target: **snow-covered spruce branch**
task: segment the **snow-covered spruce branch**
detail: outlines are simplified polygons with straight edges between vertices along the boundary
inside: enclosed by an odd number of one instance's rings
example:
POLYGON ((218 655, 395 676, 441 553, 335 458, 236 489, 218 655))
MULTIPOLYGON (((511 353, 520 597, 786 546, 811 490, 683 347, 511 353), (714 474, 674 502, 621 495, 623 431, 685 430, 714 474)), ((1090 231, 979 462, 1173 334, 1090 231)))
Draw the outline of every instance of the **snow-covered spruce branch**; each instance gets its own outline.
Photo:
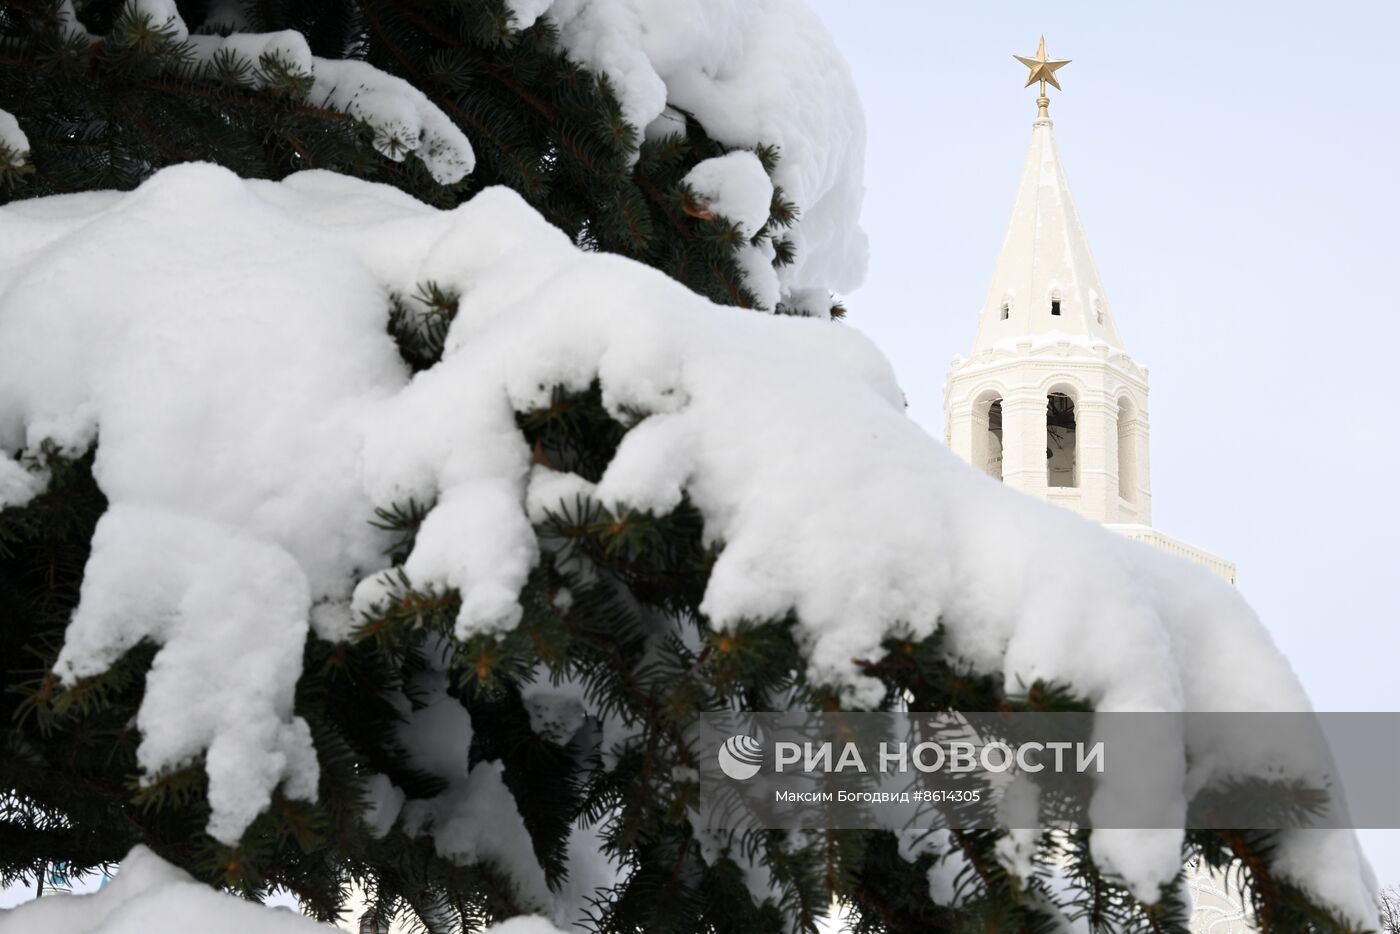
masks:
MULTIPOLYGON (((436 212, 391 189, 325 173, 300 173, 281 183, 246 182, 209 165, 168 168, 131 194, 102 193, 14 207, 5 212, 4 301, 0 308, 0 448, 14 452, 46 441, 77 457, 101 436, 93 469, 107 497, 57 670, 70 685, 102 672, 138 641, 160 646, 141 703, 139 760, 149 779, 203 756, 214 837, 233 845, 273 798, 313 799, 319 770, 306 724, 291 708, 309 630, 331 643, 351 636, 359 611, 374 612, 393 581, 373 572, 392 536, 372 524, 376 506, 429 503, 395 571, 420 591, 454 594, 448 627, 458 644, 512 632, 524 618, 520 595, 543 557, 535 529, 544 508, 581 495, 614 511, 662 516, 688 502, 714 552, 699 610, 715 631, 739 634, 749 621, 793 619, 808 682, 838 690, 849 706, 876 704, 886 689, 854 660, 877 657, 888 635, 920 640, 941 625, 949 654, 1007 684, 1066 683, 1100 710, 1307 710, 1298 682, 1235 590, 1197 569, 1010 491, 972 471, 908 420, 887 362, 859 335, 831 322, 766 316, 710 304, 654 270, 613 256, 582 253, 507 189, 489 189, 453 212, 436 212), (583 393, 596 383, 603 407, 628 428, 596 480, 552 467, 522 436, 516 413, 550 409, 552 386, 583 393), (386 332, 385 292, 408 294, 425 281, 458 298, 440 362, 410 378, 386 332), (1047 551, 1076 556, 1057 576, 1006 571, 1036 566, 1047 551), (63 276, 61 269, 95 264, 101 276, 63 276)), ((384 788, 382 824, 434 835, 440 851, 506 868, 526 905, 553 901, 497 766, 484 761, 455 774, 442 796, 399 809, 384 788)), ((1285 836, 1270 869, 1353 919, 1374 913, 1349 833, 1285 836)), ((1093 860, 1146 902, 1181 872, 1182 831, 1094 831, 1093 860)), ((1153 750, 1163 803, 1183 807, 1186 762, 1207 762, 1223 776, 1294 766, 1245 735, 1153 750)), ((482 726, 445 693, 429 719, 456 718, 458 743, 482 726)), ((421 753, 451 776, 438 732, 421 753)), ((672 625, 644 613, 644 626, 672 625)))
MULTIPOLYGON (((170 70, 199 81, 277 91, 303 98, 309 106, 347 115, 366 124, 374 133, 374 148, 390 160, 401 161, 411 154, 421 160, 438 184, 454 184, 471 172, 476 157, 465 134, 418 88, 367 63, 350 59, 336 60, 313 56, 305 36, 294 30, 265 33, 191 34, 172 0, 127 0, 113 38, 136 47, 150 46, 150 53, 170 70)), ((65 0, 61 11, 71 35, 93 42, 103 39, 86 32, 69 0, 65 0)))

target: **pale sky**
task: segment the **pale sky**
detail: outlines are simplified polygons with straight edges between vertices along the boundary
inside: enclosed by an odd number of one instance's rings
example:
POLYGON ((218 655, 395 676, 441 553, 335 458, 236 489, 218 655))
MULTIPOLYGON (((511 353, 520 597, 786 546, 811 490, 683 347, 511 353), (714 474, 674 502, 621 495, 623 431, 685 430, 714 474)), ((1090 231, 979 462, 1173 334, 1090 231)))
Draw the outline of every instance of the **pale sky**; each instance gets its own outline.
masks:
MULTIPOLYGON (((1019 0, 978 3, 811 0, 850 62, 866 106, 868 129, 864 222, 872 243, 867 284, 847 297, 850 323, 872 337, 893 361, 916 420, 942 438, 941 386, 952 355, 968 351, 1010 210, 1035 114, 1034 89, 1022 89, 1026 71, 1011 55, 1032 55, 1043 32, 1050 57, 1073 60, 1058 73, 1064 92, 1050 91, 1057 142, 1127 350, 1151 370, 1151 441, 1154 523, 1160 530, 1236 561, 1242 591, 1260 614, 1321 710, 1400 710, 1400 481, 1400 440, 1388 408, 1400 382, 1400 89, 1393 67, 1400 40, 1400 4, 1389 2, 1030 3, 1019 0)), ((1400 883, 1400 831, 1363 834, 1382 883, 1400 883)))

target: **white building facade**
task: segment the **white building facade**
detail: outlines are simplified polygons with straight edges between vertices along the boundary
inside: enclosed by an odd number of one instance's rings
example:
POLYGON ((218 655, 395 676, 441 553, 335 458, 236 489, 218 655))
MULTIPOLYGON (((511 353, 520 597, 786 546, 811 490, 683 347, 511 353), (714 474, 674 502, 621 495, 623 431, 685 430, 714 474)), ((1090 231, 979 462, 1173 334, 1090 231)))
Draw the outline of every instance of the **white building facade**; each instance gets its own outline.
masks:
POLYGON ((1015 489, 1065 507, 1128 536, 1197 562, 1233 584, 1236 567, 1222 558, 1166 536, 1152 526, 1148 371, 1126 351, 1073 200, 1055 140, 1043 86, 1040 107, 1009 223, 969 357, 955 356, 943 390, 947 444, 966 460, 1015 489))

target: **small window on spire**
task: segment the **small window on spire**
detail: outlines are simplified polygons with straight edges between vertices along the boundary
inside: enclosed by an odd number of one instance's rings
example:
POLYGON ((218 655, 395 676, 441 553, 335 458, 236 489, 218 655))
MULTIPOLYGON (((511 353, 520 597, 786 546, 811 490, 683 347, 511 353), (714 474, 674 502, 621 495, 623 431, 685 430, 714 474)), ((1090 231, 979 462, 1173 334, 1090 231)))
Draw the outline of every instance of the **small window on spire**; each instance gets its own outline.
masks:
POLYGON ((1004 302, 1001 307, 1001 320, 1009 320, 1010 305, 1009 302, 1004 302))
POLYGON ((1051 300, 1051 312, 1052 316, 1061 316, 1061 302, 1057 297, 1051 300))

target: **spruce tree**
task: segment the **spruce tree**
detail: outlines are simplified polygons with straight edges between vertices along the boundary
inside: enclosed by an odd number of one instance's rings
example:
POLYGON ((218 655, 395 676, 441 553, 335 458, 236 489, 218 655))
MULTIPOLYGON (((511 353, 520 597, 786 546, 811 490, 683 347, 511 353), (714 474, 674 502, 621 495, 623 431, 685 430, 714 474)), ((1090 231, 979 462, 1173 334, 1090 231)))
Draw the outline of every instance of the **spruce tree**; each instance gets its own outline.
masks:
MULTIPOLYGON (((232 848, 207 836, 206 780, 200 762, 140 785, 133 720, 155 648, 138 645, 106 673, 65 688, 51 672, 77 598, 94 528, 107 503, 92 474, 92 454, 75 459, 34 451, 53 474, 47 490, 24 507, 0 510, 0 737, 0 882, 62 867, 73 874, 114 863, 138 842, 211 883, 255 898, 285 887, 316 917, 334 918, 353 882, 369 890, 374 915, 409 914, 435 931, 470 930, 524 911, 498 866, 454 863, 399 826, 378 838, 362 820, 370 775, 386 776, 413 800, 438 794, 442 780, 411 766, 397 734, 404 714, 388 697, 414 693, 429 668, 447 666, 450 692, 472 715, 474 761, 499 761, 549 882, 563 881, 567 833, 578 822, 595 823, 623 881, 597 894, 592 919, 596 931, 811 931, 836 897, 849 906, 855 931, 1057 931, 1044 881, 1015 879, 998 862, 996 831, 955 832, 948 844, 969 867, 956 907, 932 902, 925 874, 947 851, 906 856, 888 832, 762 833, 740 843, 771 871, 783 897, 756 907, 733 860, 706 861, 686 816, 697 794, 682 728, 698 713, 724 708, 840 710, 841 696, 809 681, 793 618, 757 620, 735 632, 714 632, 699 609, 714 551, 688 501, 669 514, 615 513, 585 498, 563 503, 537 529, 543 555, 522 597, 524 620, 508 635, 451 641, 457 594, 415 591, 406 581, 341 644, 309 637, 295 707, 311 726, 322 777, 315 804, 279 797, 232 848), (602 712, 627 724, 632 738, 614 749, 588 729, 562 739, 535 731, 521 689, 539 677, 578 680, 602 712)), ((759 307, 736 256, 748 241, 735 223, 710 211, 683 180, 697 162, 726 152, 692 116, 683 133, 644 141, 606 80, 567 60, 549 18, 517 30, 503 0, 248 0, 240 6, 249 32, 296 30, 320 58, 362 60, 419 88, 469 136, 478 157, 473 173, 444 185, 416 158, 393 159, 372 126, 312 95, 308 76, 275 55, 199 62, 179 35, 122 0, 76 3, 86 36, 73 29, 68 0, 0 0, 0 106, 16 115, 32 147, 27 162, 0 169, 0 200, 133 187, 162 167, 190 160, 217 162, 248 178, 278 179, 305 169, 328 169, 395 186, 430 205, 454 207, 489 185, 507 185, 580 246, 646 262, 718 304, 759 307)), ((884 708, 947 711, 1086 709, 1065 685, 1036 684, 1012 696, 995 677, 949 664, 939 637, 891 641, 863 667, 887 687, 884 708)), ((597 481, 629 428, 605 411, 597 384, 584 393, 556 389, 548 407, 517 413, 518 426, 541 464, 597 481)), ((1073 867, 1073 905, 1099 930, 1186 931, 1185 907, 1172 892, 1147 906, 1095 868, 1084 834, 1046 837, 1045 853, 1073 867)), ((1192 833, 1189 848, 1219 868, 1242 859, 1249 892, 1273 931, 1341 931, 1345 928, 1270 871, 1272 839, 1265 833, 1192 833)), ((385 317, 405 363, 417 372, 438 361, 458 298, 427 281, 413 294, 394 296, 385 317)), ((401 563, 432 503, 386 503, 378 521, 397 536, 390 559, 401 563)), ((792 257, 783 233, 797 213, 778 189, 764 229, 780 265, 792 257)), ((195 33, 215 22, 209 0, 180 0, 178 13, 195 33)), ((755 140, 755 153, 770 172, 784 154, 755 140)))

